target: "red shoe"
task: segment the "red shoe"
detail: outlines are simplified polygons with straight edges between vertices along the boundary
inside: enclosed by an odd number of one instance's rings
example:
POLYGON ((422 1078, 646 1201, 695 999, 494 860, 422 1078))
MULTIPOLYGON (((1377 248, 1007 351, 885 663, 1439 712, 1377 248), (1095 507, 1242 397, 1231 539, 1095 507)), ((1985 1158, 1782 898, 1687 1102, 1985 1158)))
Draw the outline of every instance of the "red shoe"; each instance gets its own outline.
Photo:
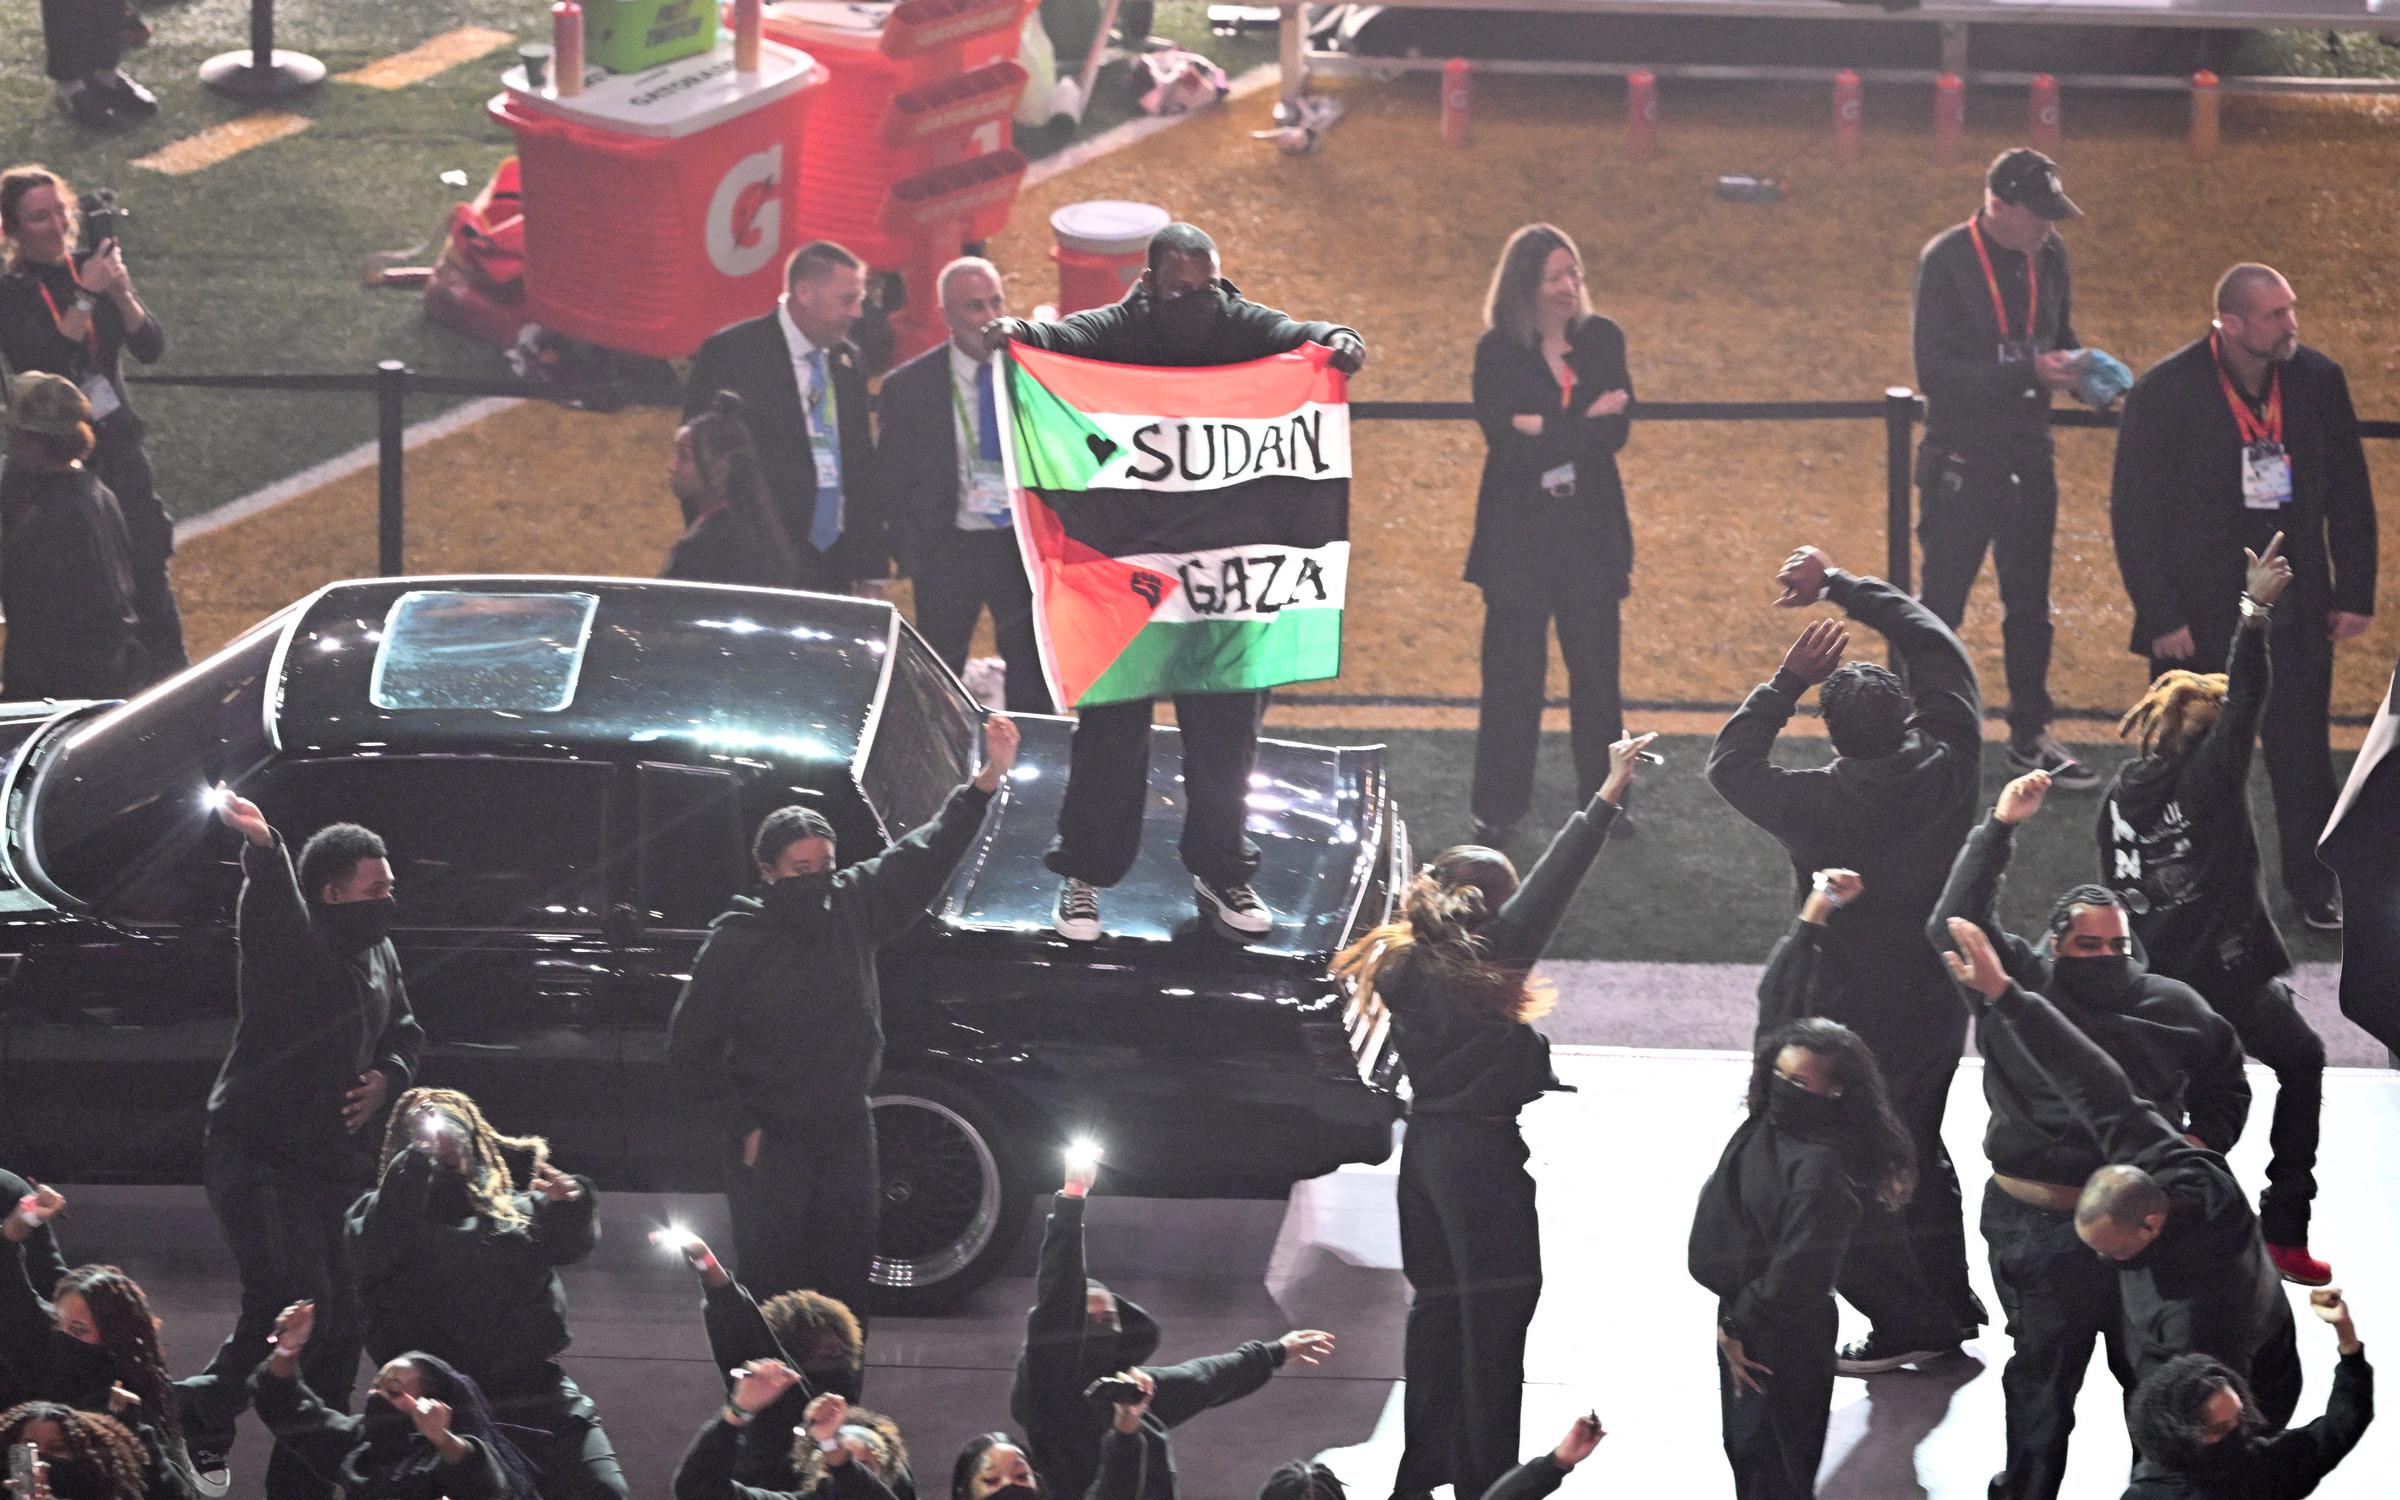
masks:
POLYGON ((2266 1248, 2269 1258, 2285 1281, 2308 1287, 2321 1287, 2330 1284, 2333 1273, 2329 1264, 2312 1256, 2305 1245, 2295 1246, 2268 1244, 2266 1248))

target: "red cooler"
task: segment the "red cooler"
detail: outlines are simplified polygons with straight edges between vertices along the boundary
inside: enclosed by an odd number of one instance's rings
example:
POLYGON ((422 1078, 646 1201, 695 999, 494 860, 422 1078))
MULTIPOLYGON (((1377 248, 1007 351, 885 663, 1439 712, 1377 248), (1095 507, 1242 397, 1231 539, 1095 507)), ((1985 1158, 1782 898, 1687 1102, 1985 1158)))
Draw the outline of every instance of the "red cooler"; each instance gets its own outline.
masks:
POLYGON ((1150 239, 1171 222, 1169 212, 1155 205, 1119 200, 1096 200, 1067 205, 1054 212, 1050 220, 1056 243, 1050 253, 1059 270, 1058 311, 1063 315, 1122 301, 1145 267, 1150 239))
POLYGON ((785 253, 800 242, 798 204, 802 124, 825 73, 806 52, 768 42, 757 74, 737 74, 730 45, 636 74, 592 73, 583 92, 565 99, 526 87, 522 68, 509 70, 488 110, 516 134, 524 183, 527 316, 550 329, 606 347, 660 358, 688 358, 715 329, 775 305, 785 253))

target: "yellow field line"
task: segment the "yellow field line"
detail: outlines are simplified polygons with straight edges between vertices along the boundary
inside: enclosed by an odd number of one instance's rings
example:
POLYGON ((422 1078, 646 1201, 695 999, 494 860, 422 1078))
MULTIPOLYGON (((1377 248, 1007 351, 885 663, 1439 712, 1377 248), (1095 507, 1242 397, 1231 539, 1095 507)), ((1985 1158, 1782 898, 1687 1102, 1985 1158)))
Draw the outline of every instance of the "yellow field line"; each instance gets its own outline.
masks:
POLYGON ((133 166, 169 175, 185 175, 205 169, 251 149, 305 131, 313 123, 304 117, 284 112, 264 111, 228 120, 177 141, 132 162, 133 166))
POLYGON ((418 83, 456 66, 513 43, 512 34, 484 27, 468 26, 440 34, 415 47, 336 76, 336 81, 392 91, 418 83))

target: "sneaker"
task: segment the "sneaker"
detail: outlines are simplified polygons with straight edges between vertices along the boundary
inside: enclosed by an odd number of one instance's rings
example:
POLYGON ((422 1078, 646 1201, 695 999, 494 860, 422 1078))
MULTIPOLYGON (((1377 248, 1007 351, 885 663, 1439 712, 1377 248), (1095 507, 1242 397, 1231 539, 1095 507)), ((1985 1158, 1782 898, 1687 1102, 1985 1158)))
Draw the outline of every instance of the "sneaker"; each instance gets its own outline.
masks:
POLYGON ((1070 877, 1062 881, 1054 914, 1054 928, 1060 936, 1075 942, 1095 942, 1101 935, 1098 889, 1090 883, 1070 877))
POLYGON ((231 1474, 229 1466, 223 1458, 211 1456, 205 1463, 199 1454, 194 1454, 195 1476, 195 1488, 199 1494, 214 1500, 227 1495, 231 1489, 231 1474))
POLYGON ((1959 1353, 1957 1342, 1928 1341, 1918 1345, 1888 1340, 1872 1332, 1868 1337, 1841 1346, 1837 1355, 1837 1373, 1848 1376, 1863 1376, 1882 1373, 1908 1366, 1924 1364, 1959 1353))
POLYGON ((96 87, 87 84, 57 91, 54 95, 54 102, 59 111, 76 124, 95 129, 114 128, 119 122, 111 103, 111 97, 96 87))
POLYGON ((2265 1246, 2269 1257, 2284 1281, 2307 1287, 2321 1287, 2331 1284, 2333 1273, 2329 1264, 2312 1256, 2305 1245, 2281 1245, 2270 1243, 2265 1246))
POLYGON ((2340 932, 2344 927, 2343 907, 2338 893, 2329 893, 2322 896, 2302 899, 2298 902, 2304 923, 2311 928, 2324 931, 2340 932))
POLYGON ((159 102, 152 92, 119 70, 106 83, 92 86, 104 90, 113 109, 123 116, 131 118, 151 118, 159 114, 159 102))
POLYGON ((1248 884, 1218 886, 1195 876, 1194 887, 1200 908, 1230 930, 1244 935, 1262 935, 1273 928, 1273 915, 1248 884))
POLYGON ((2007 750, 2007 758, 2011 764, 2023 770, 2040 770, 2049 772, 2053 788, 2072 791, 2092 790, 2100 784, 2099 776, 2065 750, 2053 736, 2045 732, 2029 738, 2011 738, 2007 750))

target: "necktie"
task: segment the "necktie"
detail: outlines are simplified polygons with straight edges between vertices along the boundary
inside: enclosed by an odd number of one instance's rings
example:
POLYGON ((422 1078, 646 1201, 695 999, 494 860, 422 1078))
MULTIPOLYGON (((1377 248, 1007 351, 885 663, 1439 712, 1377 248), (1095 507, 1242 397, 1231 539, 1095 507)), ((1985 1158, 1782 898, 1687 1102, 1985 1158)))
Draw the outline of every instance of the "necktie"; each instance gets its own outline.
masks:
POLYGON ((808 534, 809 544, 819 552, 829 551, 842 534, 842 494, 838 432, 835 423, 828 419, 830 392, 826 359, 823 350, 813 348, 808 355, 812 384, 807 403, 809 432, 816 455, 818 481, 813 514, 808 534))
POLYGON ((993 366, 988 359, 977 366, 978 458, 997 463, 1001 459, 993 366))

